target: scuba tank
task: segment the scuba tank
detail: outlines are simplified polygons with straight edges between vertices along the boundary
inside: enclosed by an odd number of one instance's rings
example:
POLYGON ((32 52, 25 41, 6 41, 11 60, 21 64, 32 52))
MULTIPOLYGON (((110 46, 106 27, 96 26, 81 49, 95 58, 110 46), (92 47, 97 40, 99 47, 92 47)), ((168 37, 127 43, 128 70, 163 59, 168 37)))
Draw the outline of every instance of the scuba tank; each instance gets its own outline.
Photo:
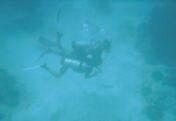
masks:
POLYGON ((66 65, 64 66, 69 66, 70 67, 74 70, 81 72, 84 72, 90 70, 91 68, 89 65, 84 62, 84 63, 78 60, 69 58, 64 58, 66 59, 62 60, 62 64, 66 65))

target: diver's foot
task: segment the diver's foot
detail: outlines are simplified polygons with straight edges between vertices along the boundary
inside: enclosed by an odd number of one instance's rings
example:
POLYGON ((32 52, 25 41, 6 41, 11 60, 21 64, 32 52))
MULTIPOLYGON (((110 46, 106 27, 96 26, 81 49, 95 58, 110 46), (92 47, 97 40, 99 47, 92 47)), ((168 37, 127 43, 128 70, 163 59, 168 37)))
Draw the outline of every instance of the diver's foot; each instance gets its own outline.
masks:
POLYGON ((40 66, 40 67, 44 69, 47 69, 47 64, 45 63, 40 66))

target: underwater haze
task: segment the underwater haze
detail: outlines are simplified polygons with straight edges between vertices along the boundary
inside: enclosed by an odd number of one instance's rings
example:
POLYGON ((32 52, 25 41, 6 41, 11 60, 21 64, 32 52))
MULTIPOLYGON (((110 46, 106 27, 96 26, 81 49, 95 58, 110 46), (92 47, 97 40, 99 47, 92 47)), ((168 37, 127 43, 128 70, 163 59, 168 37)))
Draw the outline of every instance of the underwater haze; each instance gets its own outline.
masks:
POLYGON ((176 2, 169 0, 159 0, 161 1, 149 0, 138 1, 132 0, 125 1, 119 0, 0 0, 0 121, 176 121, 176 2), (86 79, 83 74, 70 70, 60 78, 56 78, 39 66, 45 63, 54 70, 59 70, 61 65, 59 56, 51 54, 40 55, 46 51, 46 48, 53 47, 53 42, 56 42, 58 32, 63 34, 61 41, 62 45, 70 51, 72 46, 72 41, 82 41, 86 42, 107 39, 111 41, 111 48, 109 52, 104 54, 102 58, 101 72, 92 78, 86 79))

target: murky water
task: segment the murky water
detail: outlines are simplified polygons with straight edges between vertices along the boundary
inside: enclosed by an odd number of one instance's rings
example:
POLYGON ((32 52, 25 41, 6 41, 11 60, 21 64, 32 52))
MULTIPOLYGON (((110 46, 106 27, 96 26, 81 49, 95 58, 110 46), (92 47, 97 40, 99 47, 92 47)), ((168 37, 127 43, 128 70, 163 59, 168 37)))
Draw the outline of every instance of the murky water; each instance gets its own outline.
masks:
POLYGON ((175 74, 176 68, 175 42, 176 28, 176 3, 167 1, 160 2, 144 1, 143 2, 108 0, 74 0, 70 1, 58 0, 32 0, 28 1, 20 0, 0 0, 0 43, 0 116, 0 121, 175 121, 176 105, 175 107, 176 97, 175 83, 176 78, 175 74), (71 45, 72 41, 80 41, 87 42, 99 40, 109 39, 112 43, 110 52, 103 55, 103 63, 101 66, 101 72, 93 78, 85 79, 83 74, 70 70, 60 78, 56 78, 41 68, 40 65, 45 63, 57 72, 61 66, 60 62, 61 57, 54 54, 47 54, 41 57, 40 56, 47 48, 56 46, 57 32, 62 33, 61 44, 71 52, 71 45))

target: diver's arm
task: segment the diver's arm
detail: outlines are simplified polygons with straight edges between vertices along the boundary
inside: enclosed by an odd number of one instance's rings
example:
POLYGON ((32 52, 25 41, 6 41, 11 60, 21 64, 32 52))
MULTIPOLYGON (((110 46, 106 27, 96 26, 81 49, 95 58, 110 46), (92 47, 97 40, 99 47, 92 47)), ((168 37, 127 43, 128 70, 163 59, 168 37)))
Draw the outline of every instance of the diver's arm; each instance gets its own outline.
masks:
POLYGON ((63 46, 62 47, 61 39, 63 36, 63 34, 59 32, 57 32, 57 39, 56 44, 58 49, 62 51, 64 51, 65 50, 63 46))

